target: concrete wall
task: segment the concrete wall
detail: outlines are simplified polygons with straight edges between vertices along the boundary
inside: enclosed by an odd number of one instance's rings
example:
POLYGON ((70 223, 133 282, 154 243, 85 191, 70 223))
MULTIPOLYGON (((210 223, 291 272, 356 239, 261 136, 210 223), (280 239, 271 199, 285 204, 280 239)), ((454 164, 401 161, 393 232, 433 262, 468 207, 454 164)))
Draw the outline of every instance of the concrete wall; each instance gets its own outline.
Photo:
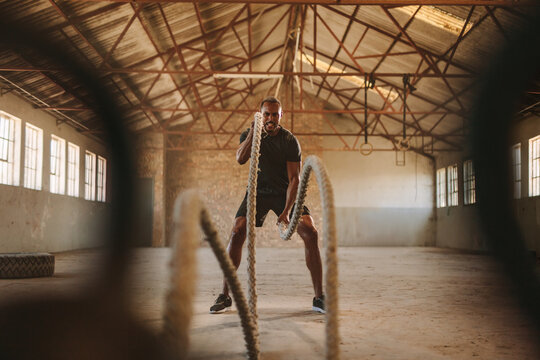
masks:
MULTIPOLYGON (((436 168, 446 167, 454 163, 458 164, 459 184, 459 205, 455 207, 448 207, 437 209, 437 246, 473 250, 487 250, 488 246, 479 223, 476 204, 470 205, 463 205, 463 161, 471 158, 470 151, 466 150, 461 153, 449 153, 439 154, 436 159, 436 168)), ((521 142, 521 160, 522 198, 513 200, 514 210, 527 246, 531 250, 540 252, 540 196, 528 197, 528 151, 528 140, 540 134, 540 118, 533 116, 513 123, 513 129, 509 137, 509 147, 521 142)), ((510 176, 510 171, 500 176, 510 176)))
POLYGON ((514 200, 515 212, 527 247, 531 250, 535 251, 540 255, 540 196, 530 197, 528 192, 529 162, 529 139, 536 136, 540 135, 540 116, 530 115, 524 119, 516 122, 510 137, 512 145, 521 143, 521 162, 522 166, 521 171, 522 186, 521 190, 522 198, 514 200))
POLYGON ((433 215, 433 166, 431 160, 411 152, 406 153, 405 166, 396 166, 395 152, 374 152, 367 157, 355 152, 326 152, 323 157, 325 163, 334 187, 338 233, 340 244, 347 246, 422 246, 434 244, 435 226, 433 215))
MULTIPOLYGON (((33 108, 31 104, 12 94, 4 94, 0 99, 0 110, 21 119, 21 151, 20 186, 0 185, 0 252, 63 251, 98 246, 104 237, 103 233, 106 226, 104 220, 109 218, 109 204, 84 200, 84 157, 85 149, 109 159, 104 145, 85 136, 65 124, 57 124, 56 119, 47 113, 33 108), (50 145, 51 133, 80 146, 79 198, 49 193, 50 145), (42 191, 30 190, 23 187, 24 149, 24 130, 26 121, 43 130, 43 176, 42 191)), ((107 161, 107 174, 111 173, 110 161, 107 161)), ((111 195, 108 190, 107 199, 111 195)), ((106 189, 110 189, 109 182, 106 189)))
POLYGON ((436 246, 442 247, 471 250, 487 250, 487 245, 479 221, 476 204, 464 205, 463 190, 463 161, 471 159, 469 151, 462 153, 446 153, 438 154, 436 161, 436 169, 449 166, 453 164, 457 164, 458 172, 458 206, 446 207, 436 209, 437 222, 436 239, 436 246))

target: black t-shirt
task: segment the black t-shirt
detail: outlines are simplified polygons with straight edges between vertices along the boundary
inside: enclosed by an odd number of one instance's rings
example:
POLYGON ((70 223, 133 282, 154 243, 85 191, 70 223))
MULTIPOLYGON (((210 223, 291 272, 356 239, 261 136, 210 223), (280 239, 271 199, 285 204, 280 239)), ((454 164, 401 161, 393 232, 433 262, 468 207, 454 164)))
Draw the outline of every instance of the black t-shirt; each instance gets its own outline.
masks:
MULTIPOLYGON (((291 132, 280 126, 278 135, 272 136, 263 136, 261 140, 259 163, 259 170, 257 186, 257 194, 262 195, 285 195, 289 182, 287 171, 287 161, 292 162, 301 162, 301 150, 299 142, 291 132)), ((240 144, 248 137, 249 128, 240 135, 240 144)))

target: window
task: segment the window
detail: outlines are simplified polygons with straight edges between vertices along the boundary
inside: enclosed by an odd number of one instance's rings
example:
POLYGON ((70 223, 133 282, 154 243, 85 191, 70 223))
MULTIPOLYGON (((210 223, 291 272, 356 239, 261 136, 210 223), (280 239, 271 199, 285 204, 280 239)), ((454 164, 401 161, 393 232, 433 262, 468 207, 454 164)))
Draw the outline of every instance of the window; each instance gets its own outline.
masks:
POLYGON ((456 164, 447 167, 448 201, 448 206, 458 206, 458 169, 456 164))
POLYGON ((445 207, 446 205, 446 168, 442 168, 437 170, 436 174, 437 184, 436 189, 437 197, 436 202, 437 208, 445 207))
POLYGON ((50 192, 57 194, 65 194, 65 164, 66 160, 65 145, 65 140, 54 135, 51 135, 51 139, 50 170, 50 192))
POLYGON ((68 142, 68 148, 67 171, 67 195, 77 197, 79 196, 79 169, 80 159, 79 161, 80 153, 79 146, 68 142))
POLYGON ((513 183, 513 190, 514 198, 517 199, 521 198, 521 144, 517 144, 512 147, 512 161, 513 183))
POLYGON ((26 122, 25 129, 25 151, 24 174, 24 187, 37 190, 41 190, 42 186, 43 137, 43 133, 42 129, 36 127, 26 122))
POLYGON ((467 205, 476 203, 475 184, 475 176, 473 164, 472 160, 468 160, 463 163, 464 185, 464 204, 467 205))
POLYGON ((540 195, 540 135, 529 140, 529 196, 536 196, 540 195))
POLYGON ((20 120, 6 113, 0 111, 0 184, 19 186, 20 158, 20 120))
POLYGON ((85 154, 85 194, 84 198, 87 200, 95 200, 95 189, 96 167, 96 156, 93 152, 86 151, 85 154))
POLYGON ((97 183, 97 201, 100 201, 105 202, 106 198, 106 159, 98 155, 97 183))

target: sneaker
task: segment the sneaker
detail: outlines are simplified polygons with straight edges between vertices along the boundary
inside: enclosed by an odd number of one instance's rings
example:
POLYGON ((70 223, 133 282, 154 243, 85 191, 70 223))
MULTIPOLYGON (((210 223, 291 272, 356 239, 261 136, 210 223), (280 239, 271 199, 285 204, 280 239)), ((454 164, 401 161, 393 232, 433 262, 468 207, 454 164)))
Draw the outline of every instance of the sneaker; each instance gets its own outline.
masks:
POLYGON ((326 313, 325 308, 325 302, 324 295, 319 296, 321 297, 314 297, 313 299, 313 303, 312 310, 313 310, 320 313, 326 313))
POLYGON ((220 313, 218 312, 226 311, 232 304, 232 300, 230 296, 222 294, 220 294, 216 300, 213 306, 211 306, 210 311, 211 314, 220 313))

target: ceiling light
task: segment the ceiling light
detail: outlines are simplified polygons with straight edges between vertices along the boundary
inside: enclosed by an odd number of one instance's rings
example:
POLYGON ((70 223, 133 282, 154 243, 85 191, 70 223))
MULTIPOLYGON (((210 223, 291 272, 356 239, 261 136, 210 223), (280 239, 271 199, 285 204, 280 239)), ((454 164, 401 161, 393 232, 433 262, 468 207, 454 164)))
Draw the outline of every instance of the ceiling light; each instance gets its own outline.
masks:
MULTIPOLYGON (((465 24, 466 20, 436 7, 432 6, 422 6, 416 14, 415 19, 417 19, 426 22, 439 28, 453 33, 457 35, 461 33, 462 29, 465 24)), ((395 8, 397 10, 410 15, 413 16, 417 10, 419 6, 406 6, 395 8)), ((465 34, 473 27, 473 23, 469 20, 463 34, 465 34)))
MULTIPOLYGON (((324 61, 317 59, 316 67, 318 71, 323 72, 345 74, 339 77, 341 79, 357 86, 360 88, 365 88, 365 81, 362 77, 351 75, 347 75, 346 76, 347 72, 334 66, 329 64, 324 61)), ((386 87, 376 86, 373 89, 370 85, 368 80, 368 90, 380 94, 391 103, 395 101, 399 97, 398 93, 391 88, 387 89, 386 87)), ((305 53, 300 55, 303 62, 313 65, 315 61, 313 57, 305 53)))

